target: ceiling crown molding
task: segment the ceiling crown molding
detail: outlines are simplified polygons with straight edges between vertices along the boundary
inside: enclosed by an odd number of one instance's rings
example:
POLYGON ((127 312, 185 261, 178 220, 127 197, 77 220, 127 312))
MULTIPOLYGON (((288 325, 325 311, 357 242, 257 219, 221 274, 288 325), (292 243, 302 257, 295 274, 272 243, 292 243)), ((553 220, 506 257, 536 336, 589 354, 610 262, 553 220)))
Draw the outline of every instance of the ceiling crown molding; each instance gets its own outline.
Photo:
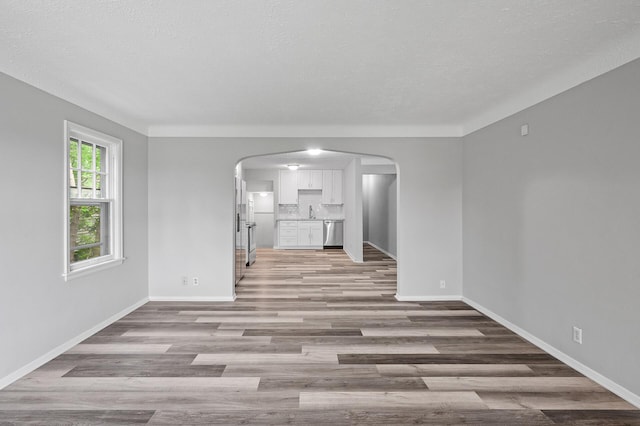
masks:
POLYGON ((516 94, 512 97, 497 105, 488 108, 482 113, 461 124, 462 132, 465 136, 485 127, 526 109, 621 66, 640 58, 640 31, 624 40, 603 50, 599 54, 590 56, 578 65, 556 74, 550 78, 539 82, 539 83, 516 94))
POLYGON ((205 126, 150 126, 148 130, 148 137, 226 137, 230 138, 251 137, 367 137, 373 138, 378 137, 458 137, 462 137, 462 127, 455 125, 434 126, 406 125, 319 125, 287 126, 205 126))

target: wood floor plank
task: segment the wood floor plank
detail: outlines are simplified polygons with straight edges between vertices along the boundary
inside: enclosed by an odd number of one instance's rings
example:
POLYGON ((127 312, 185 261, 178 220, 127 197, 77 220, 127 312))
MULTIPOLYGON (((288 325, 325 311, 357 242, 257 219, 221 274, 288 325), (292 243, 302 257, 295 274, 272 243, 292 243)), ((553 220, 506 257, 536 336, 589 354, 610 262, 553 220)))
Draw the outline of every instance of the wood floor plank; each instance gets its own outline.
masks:
POLYGON ((382 327, 380 328, 363 328, 361 329, 363 336, 381 336, 385 337, 390 336, 443 336, 466 337, 484 336, 476 329, 470 329, 440 328, 442 329, 395 327, 382 327))
POLYGON ((586 410, 590 409, 607 410, 634 410, 634 406, 611 393, 607 391, 597 392, 569 392, 559 393, 551 392, 527 393, 505 392, 486 392, 482 391, 477 393, 490 409, 527 409, 550 410, 586 410))
POLYGON ((379 407, 402 408, 420 408, 429 407, 441 409, 456 409, 460 410, 471 409, 480 409, 488 408, 475 392, 435 392, 427 391, 405 392, 353 392, 344 391, 340 392, 300 392, 300 408, 322 408, 331 409, 348 407, 353 408, 374 408, 379 407))
POLYGON ((243 335, 246 336, 362 336, 360 329, 322 329, 286 328, 284 329, 246 329, 243 335))
POLYGON ((388 425, 421 424, 446 425, 548 425, 552 424, 601 425, 640 424, 639 410, 460 300, 424 302, 399 302, 395 299, 397 270, 395 260, 367 245, 363 246, 364 263, 354 264, 342 249, 313 250, 286 250, 258 249, 257 259, 237 286, 235 302, 149 302, 4 389, 0 390, 0 425, 8 424, 215 424, 388 425))
POLYGON ((58 425, 116 425, 147 424, 155 413, 155 410, 40 410, 12 410, 0 410, 0 424, 5 425, 41 425, 45 426, 58 425))
POLYGON ((599 426, 603 425, 612 426, 636 426, 640 425, 640 410, 599 410, 590 409, 586 410, 543 410, 543 414, 557 424, 580 426, 599 426))
POLYGON ((374 365, 355 365, 347 366, 336 364, 263 364, 259 365, 243 364, 228 364, 222 375, 224 377, 248 377, 277 378, 340 377, 348 377, 352 378, 367 377, 377 378, 381 377, 374 365))
POLYGON ((488 377, 492 378, 496 377, 515 376, 519 377, 536 375, 529 366, 522 364, 382 364, 375 366, 382 376, 401 377, 464 377, 473 376, 488 377))
POLYGON ((423 355, 411 354, 338 354, 340 364, 447 364, 522 364, 549 363, 555 359, 551 356, 543 353, 527 354, 508 354, 501 353, 499 354, 441 354, 433 355, 427 354, 423 355))
POLYGON ((156 412, 149 422, 150 425, 234 425, 238 424, 247 425, 371 425, 377 426, 402 425, 436 425, 440 426, 479 425, 495 425, 542 426, 555 424, 538 410, 465 410, 459 411, 417 408, 410 409, 376 408, 377 409, 323 410, 302 409, 294 410, 269 410, 242 412, 220 411, 204 411, 192 412, 163 410, 156 412))
POLYGON ((135 329, 133 330, 129 330, 123 333, 122 336, 141 337, 165 336, 188 337, 228 336, 243 336, 243 330, 223 330, 219 329, 207 330, 167 330, 153 329, 141 330, 135 329))
POLYGON ((164 353, 168 351, 171 346, 170 344, 120 344, 116 343, 110 344, 91 344, 81 343, 70 349, 67 353, 77 354, 78 353, 101 354, 120 354, 143 353, 164 353))
POLYGON ((167 353, 202 354, 209 354, 236 353, 240 352, 251 353, 295 353, 300 354, 302 351, 302 345, 290 344, 291 345, 281 344, 268 344, 242 343, 193 343, 177 343, 172 345, 167 353))
POLYGON ((169 367, 165 365, 143 364, 138 366, 125 366, 121 367, 113 366, 104 366, 92 365, 75 367, 62 377, 220 377, 225 369, 225 365, 197 365, 169 367))
POLYGON ((552 393, 557 392, 605 392, 605 389, 589 379, 584 377, 463 377, 423 377, 424 381, 430 390, 447 391, 460 391, 464 390, 477 391, 521 392, 548 392, 552 393))
POLYGON ((213 391, 209 390, 205 392, 168 392, 148 391, 142 392, 132 391, 94 392, 75 391, 63 392, 23 392, 3 391, 0 395, 0 410, 25 410, 36 406, 43 410, 149 410, 161 407, 168 410, 199 409, 240 410, 258 410, 265 406, 276 409, 298 408, 299 400, 297 392, 230 392, 225 390, 213 391))
POLYGON ((424 382, 418 378, 374 377, 321 377, 290 378, 281 378, 265 377, 261 378, 258 391, 287 390, 305 391, 309 390, 322 391, 368 391, 375 390, 388 392, 391 391, 407 391, 428 390, 424 382))
POLYGON ((303 317, 285 316, 287 317, 255 316, 220 316, 218 317, 202 316, 196 319, 196 323, 211 323, 209 322, 218 323, 223 322, 228 324, 231 323, 262 323, 266 322, 277 323, 300 323, 304 321, 303 317))
POLYGON ((489 342, 485 344, 460 342, 462 343, 435 343, 435 346, 439 353, 446 354, 546 354, 543 350, 525 342, 513 343, 507 343, 489 342))
POLYGON ((305 425, 320 425, 324 424, 343 425, 349 424, 349 413, 345 411, 328 410, 281 410, 264 409, 250 411, 208 410, 188 411, 182 410, 178 411, 164 410, 158 411, 149 421, 148 425, 167 425, 171 426, 180 425, 199 425, 203 426, 216 425, 305 425))
POLYGON ((22 380, 7 387, 7 391, 36 391, 63 392, 84 391, 82 392, 155 391, 161 389, 165 392, 191 392, 216 390, 237 391, 256 391, 260 381, 260 377, 65 377, 63 378, 29 378, 22 380))
POLYGON ((338 363, 337 355, 332 352, 303 352, 299 354, 281 353, 240 353, 218 354, 198 354, 194 360, 192 365, 219 365, 223 363, 232 364, 305 364, 309 363, 316 364, 325 364, 338 363))
POLYGON ((439 353, 432 344, 397 344, 393 345, 385 344, 354 344, 350 345, 346 344, 339 345, 331 344, 318 344, 314 345, 302 345, 302 352, 327 352, 337 354, 434 354, 439 353))
MULTIPOLYGON (((372 318, 389 317, 440 317, 481 316, 483 315, 474 310, 465 310, 467 311, 455 310, 448 311, 440 310, 350 310, 348 311, 342 311, 337 316, 341 318, 356 317, 368 317, 372 318)), ((294 317, 313 318, 331 316, 336 316, 335 311, 327 310, 321 311, 278 311, 278 317, 294 317)))

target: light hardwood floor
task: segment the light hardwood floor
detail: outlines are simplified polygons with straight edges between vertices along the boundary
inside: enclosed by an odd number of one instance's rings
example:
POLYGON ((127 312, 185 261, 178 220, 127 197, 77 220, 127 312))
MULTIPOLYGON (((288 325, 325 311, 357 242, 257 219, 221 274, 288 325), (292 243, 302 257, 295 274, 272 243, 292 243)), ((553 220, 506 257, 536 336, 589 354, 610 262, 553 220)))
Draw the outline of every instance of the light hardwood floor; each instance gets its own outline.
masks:
POLYGON ((371 425, 428 424, 549 425, 553 424, 640 425, 640 411, 462 302, 399 302, 394 299, 396 288, 396 262, 366 245, 364 264, 353 264, 342 250, 308 251, 259 250, 257 260, 237 287, 238 299, 232 303, 150 302, 0 392, 0 424, 251 424, 356 424, 371 425))

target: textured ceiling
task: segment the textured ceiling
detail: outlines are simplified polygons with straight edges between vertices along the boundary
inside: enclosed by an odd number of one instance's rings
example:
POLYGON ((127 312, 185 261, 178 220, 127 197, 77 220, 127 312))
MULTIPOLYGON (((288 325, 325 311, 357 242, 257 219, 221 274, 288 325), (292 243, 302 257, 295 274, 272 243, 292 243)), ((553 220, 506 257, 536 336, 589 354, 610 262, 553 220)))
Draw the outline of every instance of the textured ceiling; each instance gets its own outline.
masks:
POLYGON ((209 134, 248 136, 326 135, 454 135, 466 133, 540 101, 640 56, 640 0, 402 0, 283 0, 279 1, 143 0, 114 1, 94 0, 0 0, 0 71, 150 135, 209 134))

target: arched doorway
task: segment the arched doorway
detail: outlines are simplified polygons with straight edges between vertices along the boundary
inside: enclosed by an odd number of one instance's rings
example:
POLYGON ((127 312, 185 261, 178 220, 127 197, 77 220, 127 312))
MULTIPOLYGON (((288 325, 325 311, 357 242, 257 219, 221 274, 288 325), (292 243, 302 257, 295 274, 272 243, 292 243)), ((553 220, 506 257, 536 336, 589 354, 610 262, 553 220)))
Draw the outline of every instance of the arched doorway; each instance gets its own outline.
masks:
MULTIPOLYGON (((330 150, 301 150, 242 158, 237 164, 235 170, 235 210, 236 245, 235 249, 236 269, 234 286, 239 282, 250 259, 253 242, 259 239, 263 247, 271 234, 272 250, 290 250, 292 260, 299 249, 323 249, 328 225, 324 222, 332 220, 341 222, 343 238, 338 244, 355 264, 365 261, 363 243, 368 242, 377 250, 396 259, 395 246, 397 207, 397 189, 395 177, 399 171, 393 159, 376 155, 330 150), (386 240, 377 239, 370 242, 363 237, 367 232, 364 221, 370 218, 372 211, 365 211, 371 204, 364 202, 370 194, 362 192, 366 181, 373 176, 383 176, 394 184, 393 197, 387 197, 386 201, 393 200, 393 205, 385 207, 383 218, 391 229, 385 229, 386 240), (295 231, 284 228, 285 222, 291 222, 301 220, 296 226, 305 226, 303 234, 293 237, 295 231), (264 200, 271 200, 271 209, 264 209, 264 200), (247 226, 254 223, 258 225, 253 230, 247 226), (320 231, 320 243, 315 238, 320 231), (321 223, 308 225, 311 220, 321 223), (307 231, 312 240, 305 239, 307 231), (308 231, 306 227, 318 226, 308 231), (266 227, 270 227, 270 232, 264 232, 266 227), (259 203, 262 207, 256 210, 259 203)), ((378 196, 373 214, 380 212, 378 196)), ((371 226, 371 221, 367 221, 367 226, 371 226)))

